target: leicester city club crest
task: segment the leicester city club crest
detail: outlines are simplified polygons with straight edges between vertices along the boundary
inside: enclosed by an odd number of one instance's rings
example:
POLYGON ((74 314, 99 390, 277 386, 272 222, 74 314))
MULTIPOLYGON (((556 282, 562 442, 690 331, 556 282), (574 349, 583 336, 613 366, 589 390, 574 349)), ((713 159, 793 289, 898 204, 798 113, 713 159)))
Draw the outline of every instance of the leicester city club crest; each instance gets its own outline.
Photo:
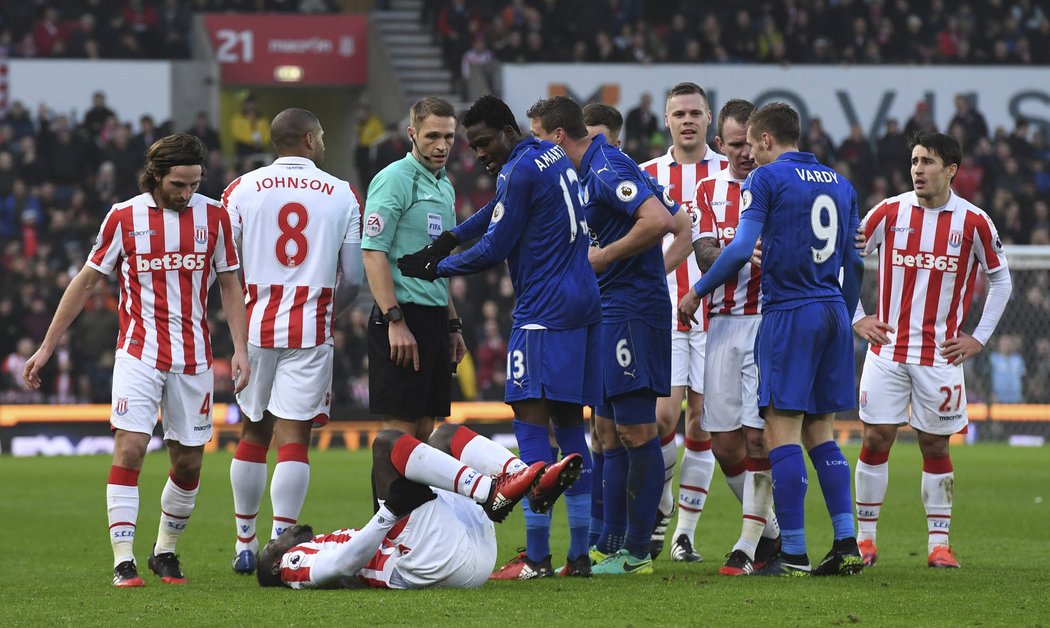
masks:
POLYGON ((208 234, 208 230, 206 225, 195 225, 194 237, 194 241, 199 244, 204 244, 207 242, 208 234))

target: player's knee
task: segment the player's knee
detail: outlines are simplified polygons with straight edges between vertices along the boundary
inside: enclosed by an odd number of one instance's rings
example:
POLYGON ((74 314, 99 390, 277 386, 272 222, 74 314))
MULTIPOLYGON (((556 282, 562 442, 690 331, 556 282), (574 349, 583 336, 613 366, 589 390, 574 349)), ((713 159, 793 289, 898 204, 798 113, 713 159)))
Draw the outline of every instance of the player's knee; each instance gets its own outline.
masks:
POLYGON ((864 431, 863 436, 863 444, 864 448, 873 453, 884 453, 888 452, 894 443, 896 430, 892 426, 867 426, 864 431), (887 427, 894 429, 884 429, 887 427))
POLYGON ((744 428, 744 436, 746 452, 747 456, 751 458, 764 458, 768 457, 768 451, 765 444, 764 431, 755 429, 744 428))
POLYGON ((458 430, 460 426, 453 424, 445 423, 432 432, 428 440, 429 445, 437 449, 446 453, 451 453, 451 444, 455 434, 458 430))
POLYGON ((372 448, 373 458, 373 462, 377 463, 381 461, 389 461, 392 453, 394 445, 398 439, 405 434, 397 430, 388 429, 379 432, 373 441, 372 448))
POLYGON ((936 435, 923 432, 918 432, 918 440, 921 453, 924 458, 943 458, 949 455, 949 436, 936 435))
POLYGON ((716 459, 723 468, 733 466, 739 463, 744 457, 746 453, 744 440, 738 432, 724 432, 716 435, 712 440, 712 453, 716 459))

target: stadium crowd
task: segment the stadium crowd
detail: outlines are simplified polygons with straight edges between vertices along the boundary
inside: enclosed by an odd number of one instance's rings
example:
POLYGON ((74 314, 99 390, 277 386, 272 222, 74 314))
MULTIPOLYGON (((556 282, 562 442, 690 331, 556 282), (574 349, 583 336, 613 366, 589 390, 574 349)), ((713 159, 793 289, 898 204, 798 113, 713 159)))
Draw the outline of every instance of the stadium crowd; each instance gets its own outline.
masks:
MULTIPOLYGON (((424 2, 424 17, 436 24, 448 55, 457 64, 472 40, 502 61, 576 60, 825 62, 1036 63, 1050 62, 1050 20, 1037 3, 1026 1, 961 4, 947 12, 944 1, 932 0, 920 20, 908 1, 740 3, 700 16, 694 3, 621 1, 601 2, 424 2), (909 31, 927 34, 934 48, 911 51, 909 31), (831 24, 854 23, 852 32, 837 32, 831 24), (547 56, 537 57, 513 49, 523 45, 547 56), (818 53, 822 39, 833 52, 818 53)), ((63 343, 44 392, 26 390, 20 376, 22 365, 42 338, 62 291, 83 262, 108 206, 137 193, 136 180, 146 147, 173 129, 147 115, 136 121, 118 119, 99 93, 80 119, 14 102, 0 116, 0 403, 109 402, 116 319, 116 288, 104 285, 63 343)), ((959 194, 989 211, 1006 244, 1050 244, 1050 146, 1046 129, 1019 118, 1012 129, 991 129, 969 100, 958 97, 954 118, 937 122, 921 102, 907 121, 889 120, 880 137, 866 137, 858 126, 841 144, 831 139, 816 117, 803 132, 802 147, 850 178, 859 192, 863 212, 878 200, 909 189, 907 135, 914 130, 938 128, 959 138, 966 152, 954 185, 959 194)), ((121 4, 92 0, 83 12, 80 3, 48 2, 4 3, 0 9, 0 56, 130 56, 183 56, 188 53, 188 29, 171 26, 189 18, 184 2, 133 0, 121 4), (155 51, 143 50, 145 42, 161 43, 155 51), (97 29, 90 38, 76 29, 97 29)), ((1037 321, 1050 320, 1050 273, 1043 271, 1017 272, 1015 297, 989 350, 971 365, 970 395, 973 400, 1050 402, 1050 335, 1037 321)), ((502 400, 513 290, 504 268, 451 281, 451 291, 465 325, 468 359, 460 368, 455 398, 502 400)), ((334 404, 367 408, 367 297, 362 297, 357 309, 336 323, 334 404)), ((662 97, 638 103, 623 103, 625 151, 640 162, 665 152, 669 141, 662 123, 662 97)), ((447 170, 457 189, 457 216, 462 221, 492 198, 495 187, 460 136, 447 170)), ((395 127, 386 128, 366 112, 361 125, 380 126, 357 154, 357 189, 363 193, 373 174, 411 150, 406 136, 395 127)), ((201 137, 210 150, 208 177, 199 192, 215 198, 243 168, 220 150, 218 133, 203 113, 189 131, 201 137)), ((337 6, 328 0, 196 0, 192 10, 331 11, 337 6)), ((231 401, 224 325, 215 324, 216 401, 231 401)), ((218 322, 221 309, 209 313, 218 322)))

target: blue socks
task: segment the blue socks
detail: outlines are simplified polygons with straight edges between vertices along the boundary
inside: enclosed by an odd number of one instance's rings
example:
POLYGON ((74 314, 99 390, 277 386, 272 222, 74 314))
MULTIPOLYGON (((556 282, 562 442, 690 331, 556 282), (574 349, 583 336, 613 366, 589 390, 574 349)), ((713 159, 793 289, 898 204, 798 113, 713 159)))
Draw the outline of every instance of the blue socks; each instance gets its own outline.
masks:
POLYGON ((604 523, 601 534, 596 544, 599 551, 605 554, 611 554, 623 547, 628 523, 627 518, 627 495, 628 461, 627 451, 623 446, 612 449, 607 449, 604 453, 604 523))
POLYGON ((592 452, 593 468, 591 490, 591 512, 588 545, 595 546, 601 533, 604 522, 604 467, 605 457, 604 453, 592 452))
POLYGON ((591 490, 593 479, 593 468, 590 451, 586 441, 586 430, 583 424, 574 426, 554 428, 556 439, 561 449, 563 457, 573 453, 579 454, 582 458, 583 462, 579 479, 565 491, 564 495, 570 534, 568 558, 575 559, 587 553, 588 549, 591 490))
MULTIPOLYGON (((553 462, 547 427, 535 425, 514 419, 513 428, 518 442, 520 459, 528 465, 540 461, 548 463, 553 462)), ((530 561, 541 561, 551 554, 549 538, 550 534, 551 518, 550 513, 533 513, 526 498, 522 503, 526 525, 526 552, 530 561)))
POLYGON ((834 540, 839 540, 856 536, 852 508, 851 481, 852 477, 848 463, 836 442, 832 440, 821 444, 810 450, 809 455, 819 480, 827 509, 831 518, 834 530, 834 540))
POLYGON ((629 469, 627 481, 627 508, 628 524, 625 542, 626 549, 637 558, 649 558, 649 549, 657 512, 663 489, 665 468, 659 438, 656 437, 638 447, 626 449, 629 460, 629 469))
POLYGON ((790 444, 777 447, 769 452, 773 485, 773 495, 775 512, 781 528, 782 540, 782 551, 787 554, 796 555, 806 555, 806 546, 804 520, 804 508, 808 477, 801 445, 790 444))

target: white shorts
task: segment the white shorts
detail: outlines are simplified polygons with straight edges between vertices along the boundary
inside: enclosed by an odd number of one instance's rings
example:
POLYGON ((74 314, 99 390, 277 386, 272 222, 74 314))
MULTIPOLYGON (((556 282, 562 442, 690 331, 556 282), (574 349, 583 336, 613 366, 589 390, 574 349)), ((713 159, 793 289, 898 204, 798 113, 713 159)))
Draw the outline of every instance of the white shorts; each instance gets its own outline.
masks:
POLYGON ((112 412, 110 421, 112 428, 151 435, 158 421, 158 410, 161 414, 164 438, 190 447, 203 445, 211 440, 213 427, 212 418, 212 397, 214 378, 211 368, 197 374, 183 374, 159 370, 131 357, 116 357, 114 365, 112 391, 112 412))
POLYGON ((278 418, 299 421, 313 421, 315 427, 325 425, 329 419, 331 396, 334 348, 330 343, 308 348, 264 348, 248 345, 248 355, 251 372, 248 384, 236 397, 243 414, 254 422, 261 421, 266 411, 278 418))
POLYGON ((680 331, 674 328, 671 332, 671 386, 687 386, 698 394, 704 395, 705 350, 707 342, 707 333, 699 328, 693 328, 687 331, 680 331))
POLYGON ((497 554, 495 528, 480 506, 471 499, 445 490, 435 489, 437 498, 412 511, 405 527, 391 543, 396 547, 405 547, 411 550, 396 557, 394 569, 408 588, 476 588, 486 583, 496 564, 497 554))
POLYGON ((711 432, 730 432, 745 426, 763 430, 766 422, 759 416, 758 399, 758 373, 754 358, 754 345, 762 318, 758 315, 719 315, 711 318, 708 335, 704 389, 709 392, 704 399, 704 409, 701 421, 701 429, 711 432))
POLYGON ((909 424, 916 430, 937 435, 952 435, 963 429, 968 423, 963 365, 928 366, 900 363, 869 352, 866 355, 860 383, 859 415, 862 421, 868 424, 903 425, 909 424), (911 412, 909 421, 909 403, 911 412))

